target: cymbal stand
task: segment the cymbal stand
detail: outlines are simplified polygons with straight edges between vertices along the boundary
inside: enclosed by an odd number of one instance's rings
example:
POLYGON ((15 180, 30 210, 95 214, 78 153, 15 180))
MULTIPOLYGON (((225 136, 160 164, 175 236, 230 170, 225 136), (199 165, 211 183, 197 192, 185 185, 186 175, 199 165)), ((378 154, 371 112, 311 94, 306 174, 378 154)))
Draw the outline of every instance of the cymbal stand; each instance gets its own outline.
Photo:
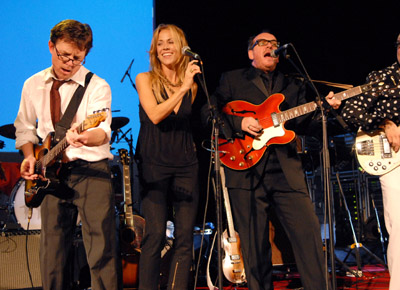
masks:
POLYGON ((383 265, 387 264, 381 259, 373 253, 361 243, 358 242, 353 223, 351 213, 348 207, 341 184, 339 176, 339 172, 336 172, 336 176, 339 188, 339 191, 346 211, 348 215, 349 223, 351 228, 353 240, 354 242, 351 246, 351 250, 349 251, 347 255, 344 259, 344 261, 339 261, 341 260, 337 259, 342 265, 343 266, 356 277, 362 277, 362 270, 360 253, 360 249, 362 249, 368 254, 374 258, 377 261, 383 265), (346 260, 353 250, 355 250, 356 261, 357 265, 357 271, 355 271, 348 267, 345 263, 346 260))

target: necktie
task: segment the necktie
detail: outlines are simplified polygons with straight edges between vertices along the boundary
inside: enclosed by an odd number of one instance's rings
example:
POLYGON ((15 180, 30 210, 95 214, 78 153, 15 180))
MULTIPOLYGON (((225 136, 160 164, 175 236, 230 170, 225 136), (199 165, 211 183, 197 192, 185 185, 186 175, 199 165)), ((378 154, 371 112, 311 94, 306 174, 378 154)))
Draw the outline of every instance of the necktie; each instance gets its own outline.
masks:
POLYGON ((52 123, 53 121, 53 126, 60 121, 61 111, 61 101, 60 94, 58 90, 62 84, 63 84, 67 81, 64 80, 62 81, 54 79, 53 82, 50 92, 50 104, 52 123))
POLYGON ((262 73, 261 76, 262 79, 265 87, 268 93, 268 95, 271 95, 272 89, 272 76, 273 75, 269 74, 262 73))

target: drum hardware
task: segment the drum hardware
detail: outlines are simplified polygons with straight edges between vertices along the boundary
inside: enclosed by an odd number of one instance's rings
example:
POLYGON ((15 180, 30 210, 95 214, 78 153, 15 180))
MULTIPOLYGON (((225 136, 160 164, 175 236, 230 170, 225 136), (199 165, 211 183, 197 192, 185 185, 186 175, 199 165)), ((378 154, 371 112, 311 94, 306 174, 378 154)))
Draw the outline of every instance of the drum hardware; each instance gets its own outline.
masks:
POLYGON ((129 118, 125 117, 114 117, 112 118, 111 129, 113 131, 115 131, 123 127, 127 124, 129 123, 129 118))
POLYGON ((0 127, 0 135, 7 138, 12 139, 16 139, 15 132, 16 130, 13 124, 7 124, 0 127))

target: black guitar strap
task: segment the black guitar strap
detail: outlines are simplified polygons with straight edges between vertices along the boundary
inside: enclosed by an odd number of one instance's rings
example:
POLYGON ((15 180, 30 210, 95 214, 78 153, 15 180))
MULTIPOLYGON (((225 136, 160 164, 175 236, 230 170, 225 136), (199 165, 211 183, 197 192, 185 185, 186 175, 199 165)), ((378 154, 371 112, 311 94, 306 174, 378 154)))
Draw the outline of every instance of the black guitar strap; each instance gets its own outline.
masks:
POLYGON ((55 132, 53 140, 54 141, 54 145, 63 139, 67 131, 70 127, 73 119, 82 100, 83 96, 92 77, 94 73, 88 72, 85 78, 85 85, 84 87, 80 85, 76 90, 62 118, 55 126, 55 132))

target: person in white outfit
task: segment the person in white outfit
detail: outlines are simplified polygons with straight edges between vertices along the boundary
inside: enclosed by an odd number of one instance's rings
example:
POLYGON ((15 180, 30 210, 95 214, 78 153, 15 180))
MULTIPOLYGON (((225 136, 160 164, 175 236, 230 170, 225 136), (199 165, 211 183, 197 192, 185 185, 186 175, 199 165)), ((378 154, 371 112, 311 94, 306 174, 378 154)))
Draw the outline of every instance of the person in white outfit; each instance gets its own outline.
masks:
MULTIPOLYGON (((397 61, 393 64, 383 69, 371 72, 367 78, 367 83, 371 83, 372 89, 365 93, 357 97, 347 101, 341 113, 344 120, 355 127, 355 129, 359 128, 367 133, 374 133, 380 130, 385 133, 391 148, 394 152, 398 152, 400 148, 400 39, 400 34, 399 34, 395 45, 397 53, 397 61)), ((389 242, 387 252, 389 272, 391 277, 389 290, 400 290, 400 188, 399 184, 400 176, 400 166, 380 176, 380 180, 383 198, 385 224, 389 237, 389 242)), ((374 150, 378 150, 378 146, 374 146, 374 150)))

